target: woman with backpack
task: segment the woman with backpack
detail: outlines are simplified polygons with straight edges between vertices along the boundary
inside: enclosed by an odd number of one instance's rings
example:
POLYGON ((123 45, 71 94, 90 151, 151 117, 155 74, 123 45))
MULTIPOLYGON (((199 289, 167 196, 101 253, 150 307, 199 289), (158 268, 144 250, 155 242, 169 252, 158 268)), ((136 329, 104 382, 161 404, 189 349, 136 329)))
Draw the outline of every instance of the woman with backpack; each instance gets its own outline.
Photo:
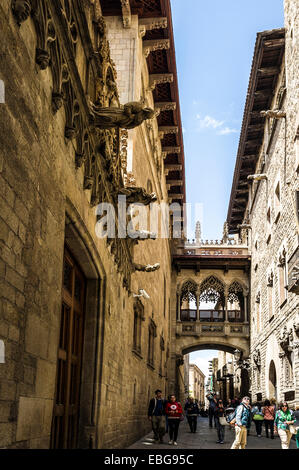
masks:
POLYGON ((274 439, 274 427, 275 411, 275 407, 271 404, 269 400, 265 400, 264 405, 262 409, 264 416, 264 421, 265 427, 266 437, 269 438, 269 430, 270 428, 271 439, 274 439))
POLYGON ((260 438, 262 433, 262 425, 264 420, 264 416, 261 403, 257 402, 256 402, 252 409, 252 414, 253 420, 255 424, 257 436, 258 437, 260 438))
POLYGON ((275 433, 278 432, 281 442, 282 449, 289 449, 290 442, 291 440, 292 434, 289 427, 295 423, 296 419, 292 412, 289 408, 288 402, 283 402, 276 413, 274 424, 275 429, 275 433))

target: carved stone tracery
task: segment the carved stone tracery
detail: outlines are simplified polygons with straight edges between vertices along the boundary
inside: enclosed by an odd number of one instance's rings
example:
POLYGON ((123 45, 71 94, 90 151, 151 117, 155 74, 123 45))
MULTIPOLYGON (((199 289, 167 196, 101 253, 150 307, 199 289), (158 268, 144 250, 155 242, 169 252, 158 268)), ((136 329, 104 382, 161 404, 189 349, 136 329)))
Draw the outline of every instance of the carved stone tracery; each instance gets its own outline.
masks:
MULTIPOLYGON (((90 206, 94 206, 102 201, 111 202, 115 201, 115 196, 124 186, 124 172, 126 165, 126 134, 120 129, 90 129, 88 109, 89 109, 88 97, 79 91, 84 89, 77 71, 75 74, 77 43, 79 39, 77 17, 73 10, 73 2, 62 0, 53 3, 48 0, 12 0, 11 4, 12 12, 19 25, 28 19, 31 14, 36 33, 36 61, 41 70, 50 67, 53 79, 52 100, 52 107, 53 113, 57 113, 64 104, 65 111, 65 137, 67 141, 71 139, 75 152, 75 168, 84 170, 83 189, 90 192, 90 206)), ((95 51, 85 65, 90 77, 88 87, 96 105, 102 107, 120 106, 116 82, 116 73, 115 66, 110 56, 109 45, 106 34, 105 20, 101 17, 94 23, 95 37, 95 51), (93 75, 89 66, 92 61, 93 75)), ((130 291, 130 283, 131 275, 135 270, 130 243, 126 240, 115 239, 107 241, 118 270, 123 275, 123 285, 130 291)), ((156 270, 158 265, 153 265, 156 270)))
POLYGON ((210 276, 204 281, 202 283, 200 287, 200 302, 211 302, 220 303, 224 309, 225 305, 225 301, 224 286, 222 282, 214 276, 210 276))

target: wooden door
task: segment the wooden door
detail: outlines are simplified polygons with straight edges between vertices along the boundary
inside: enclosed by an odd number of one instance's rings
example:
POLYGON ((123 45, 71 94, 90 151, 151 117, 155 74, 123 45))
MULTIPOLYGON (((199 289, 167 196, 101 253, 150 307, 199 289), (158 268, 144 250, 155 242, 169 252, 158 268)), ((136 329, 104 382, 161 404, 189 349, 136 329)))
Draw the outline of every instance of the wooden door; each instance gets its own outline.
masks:
POLYGON ((85 284, 85 279, 81 271, 76 262, 68 250, 66 248, 64 256, 62 299, 60 332, 57 367, 56 388, 56 395, 54 405, 51 441, 51 448, 58 448, 69 449, 76 448, 77 442, 79 410, 81 366, 83 339, 85 284))

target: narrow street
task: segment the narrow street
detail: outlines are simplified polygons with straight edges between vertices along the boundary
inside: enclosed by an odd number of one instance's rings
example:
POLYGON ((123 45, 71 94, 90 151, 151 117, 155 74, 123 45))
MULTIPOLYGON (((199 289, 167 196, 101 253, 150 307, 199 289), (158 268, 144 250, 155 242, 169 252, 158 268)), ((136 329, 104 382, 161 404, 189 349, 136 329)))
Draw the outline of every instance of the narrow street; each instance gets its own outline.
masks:
MULTIPOLYGON (((165 449, 169 448, 174 449, 230 449, 231 446, 234 439, 234 430, 227 426, 225 430, 225 435, 224 444, 216 444, 217 438, 216 428, 210 429, 208 423, 208 418, 199 418, 198 423, 197 434, 191 434, 186 420, 181 424, 178 439, 178 446, 175 447, 168 444, 168 434, 164 438, 165 444, 154 444, 152 439, 153 435, 152 432, 132 445, 128 449, 144 449, 148 448, 155 449, 165 449)), ((247 449, 281 449, 280 440, 277 434, 273 440, 265 437, 264 428, 262 439, 256 436, 254 423, 252 424, 248 440, 247 449)), ((290 446, 290 449, 296 449, 296 443, 292 438, 290 446)))

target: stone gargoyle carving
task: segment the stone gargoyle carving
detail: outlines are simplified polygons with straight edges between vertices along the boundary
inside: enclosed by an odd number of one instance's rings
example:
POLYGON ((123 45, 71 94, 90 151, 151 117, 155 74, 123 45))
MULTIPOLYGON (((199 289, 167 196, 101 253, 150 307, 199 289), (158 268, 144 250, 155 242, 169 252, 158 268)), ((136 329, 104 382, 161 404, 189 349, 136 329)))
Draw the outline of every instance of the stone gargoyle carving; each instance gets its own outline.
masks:
POLYGON ((153 202, 157 201, 157 198, 156 193, 150 193, 152 194, 147 193, 145 189, 140 187, 128 187, 124 188, 121 188, 118 192, 119 196, 120 195, 126 196, 126 201, 128 204, 141 203, 144 205, 148 205, 153 202))
POLYGON ((146 230, 139 230, 141 231, 136 231, 137 239, 140 240, 145 240, 150 238, 152 239, 156 239, 157 237, 157 233, 148 231, 146 230))
POLYGON ((280 346, 285 350, 288 348, 289 344, 289 336, 287 328, 287 326, 285 325, 281 332, 279 339, 280 346))
POLYGON ((142 124, 146 120, 155 118, 155 111, 150 108, 144 107, 144 102, 131 102, 119 107, 102 107, 94 103, 90 103, 90 123, 100 129, 111 129, 115 128, 132 129, 142 124))
POLYGON ((291 273, 291 280, 295 282, 297 285, 299 282, 299 266, 297 265, 295 265, 292 270, 291 273))
POLYGON ((257 367, 260 367, 261 365, 261 359, 260 350, 256 350, 253 354, 253 361, 257 367))
POLYGON ((134 269, 135 271, 148 272, 152 272, 156 271, 160 269, 160 265, 161 264, 157 263, 153 265, 143 265, 134 263, 134 269))

